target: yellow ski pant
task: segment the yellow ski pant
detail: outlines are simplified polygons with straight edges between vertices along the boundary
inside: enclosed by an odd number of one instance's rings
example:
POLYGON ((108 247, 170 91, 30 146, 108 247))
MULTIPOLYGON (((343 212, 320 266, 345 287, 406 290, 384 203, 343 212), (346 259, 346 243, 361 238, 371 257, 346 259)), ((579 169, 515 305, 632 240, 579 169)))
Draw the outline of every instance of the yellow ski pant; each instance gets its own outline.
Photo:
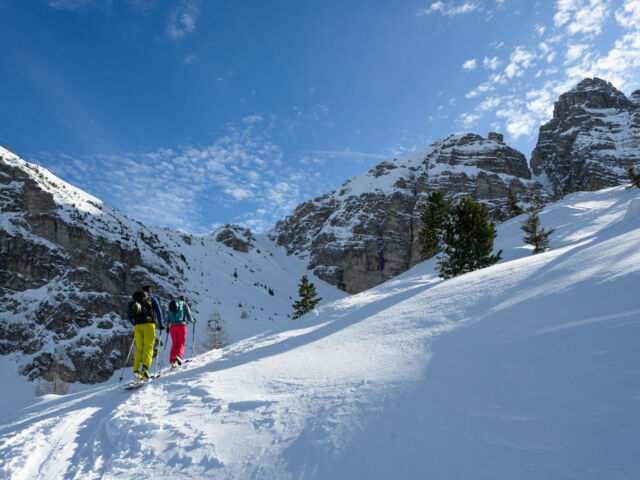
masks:
POLYGON ((155 339, 155 332, 156 328, 154 323, 146 323, 142 324, 134 325, 134 335, 136 346, 136 350, 133 367, 134 371, 138 371, 140 367, 140 363, 150 369, 152 363, 155 339))

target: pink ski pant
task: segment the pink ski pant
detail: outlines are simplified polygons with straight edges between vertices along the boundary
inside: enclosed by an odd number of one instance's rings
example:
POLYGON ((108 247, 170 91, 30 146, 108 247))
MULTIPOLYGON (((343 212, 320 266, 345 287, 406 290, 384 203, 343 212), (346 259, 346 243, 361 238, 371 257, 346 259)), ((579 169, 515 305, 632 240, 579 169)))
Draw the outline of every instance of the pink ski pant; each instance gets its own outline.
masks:
POLYGON ((172 339, 172 345, 170 353, 170 363, 174 363, 176 355, 182 359, 185 346, 187 330, 187 325, 172 325, 170 328, 170 332, 172 339))

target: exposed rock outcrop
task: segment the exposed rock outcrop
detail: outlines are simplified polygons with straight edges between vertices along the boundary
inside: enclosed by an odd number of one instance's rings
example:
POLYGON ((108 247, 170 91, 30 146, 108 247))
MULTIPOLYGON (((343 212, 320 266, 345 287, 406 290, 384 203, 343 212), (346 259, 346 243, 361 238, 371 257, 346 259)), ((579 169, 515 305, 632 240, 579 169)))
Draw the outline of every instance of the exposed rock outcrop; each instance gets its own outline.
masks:
POLYGON ((509 192, 521 197, 529 197, 542 186, 532 181, 524 155, 504 144, 502 135, 492 132, 488 139, 475 134, 455 134, 433 144, 429 148, 406 157, 380 163, 367 173, 347 182, 336 191, 300 205, 291 215, 277 224, 270 234, 292 254, 309 255, 309 266, 318 276, 350 293, 356 293, 381 283, 406 270, 420 261, 419 255, 418 232, 421 228, 420 213, 425 195, 436 190, 443 190, 447 198, 465 194, 486 203, 491 210, 503 207, 509 192))
POLYGON ((640 165, 640 91, 634 92, 630 99, 608 82, 595 78, 582 80, 575 88, 561 95, 555 104, 552 120, 540 127, 538 142, 532 154, 531 165, 534 175, 545 175, 553 189, 564 193, 594 185, 605 187, 620 185, 625 182, 625 163, 640 165))
POLYGON ((249 229, 241 227, 237 225, 230 225, 228 224, 214 232, 215 240, 236 251, 246 253, 253 247, 255 239, 249 229))

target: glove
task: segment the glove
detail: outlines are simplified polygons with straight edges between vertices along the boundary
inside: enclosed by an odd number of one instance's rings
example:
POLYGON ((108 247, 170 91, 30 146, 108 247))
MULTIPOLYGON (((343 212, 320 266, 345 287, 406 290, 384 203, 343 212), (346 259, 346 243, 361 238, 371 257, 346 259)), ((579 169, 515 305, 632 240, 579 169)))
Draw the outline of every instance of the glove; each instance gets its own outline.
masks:
POLYGON ((166 333, 169 334, 170 332, 170 326, 167 326, 166 329, 166 333))

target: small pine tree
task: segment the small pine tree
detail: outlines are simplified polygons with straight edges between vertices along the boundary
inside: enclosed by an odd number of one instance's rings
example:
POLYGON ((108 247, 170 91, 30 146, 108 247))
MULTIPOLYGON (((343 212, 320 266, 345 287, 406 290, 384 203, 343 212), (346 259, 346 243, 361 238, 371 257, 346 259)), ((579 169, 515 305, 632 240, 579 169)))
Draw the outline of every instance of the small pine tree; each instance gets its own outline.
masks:
POLYGON ((552 201, 557 201, 563 199, 564 197, 564 190, 561 184, 557 183, 554 187, 554 193, 552 197, 552 201))
POLYGON ((602 189, 602 184, 596 179, 591 179, 589 185, 589 190, 592 191, 597 191, 601 189, 602 189))
POLYGON ((531 208, 533 208, 537 210, 538 211, 542 210, 546 205, 545 199, 540 195, 536 193, 531 200, 531 208))
POLYGON ((508 219, 512 218, 524 213, 523 208, 518 205, 517 200, 515 196, 512 192, 509 192, 506 203, 505 208, 508 219))
POLYGON ((629 163, 628 165, 627 163, 627 178, 628 178, 630 182, 626 187, 627 189, 631 189, 634 187, 640 188, 640 171, 636 171, 633 166, 629 163))
POLYGON ((423 260, 428 260, 441 251, 442 235, 445 224, 449 214, 450 200, 445 200, 444 195, 442 191, 435 191, 428 195, 426 204, 421 214, 421 219, 424 226, 419 232, 419 239, 422 245, 420 255, 423 260))
POLYGON ((69 390, 69 384, 64 381, 62 377, 64 370, 64 366, 62 361, 60 358, 56 358, 53 363, 50 369, 43 374, 43 377, 35 387, 35 393, 38 397, 46 394, 63 395, 67 394, 69 390))
POLYGON ((307 276, 303 275, 300 282, 298 291, 299 293, 300 299, 294 302, 293 306, 294 310, 292 318, 296 319, 314 309, 317 304, 323 299, 321 298, 317 298, 316 288, 314 284, 309 282, 307 276))
POLYGON ((521 223, 521 228, 526 234, 524 238, 525 243, 529 244, 534 246, 533 254, 546 251, 550 248, 549 237, 554 231, 554 229, 546 230, 540 226, 540 219, 538 213, 539 210, 532 206, 527 210, 528 214, 527 218, 521 223))
POLYGON ((501 258, 501 250, 494 255, 490 255, 493 248, 493 243, 496 236, 495 225, 488 220, 488 212, 486 206, 467 197, 461 197, 450 209, 450 214, 443 233, 443 256, 439 258, 438 267, 441 277, 448 278, 492 265, 501 258))
POLYGON ((208 320, 202 340, 200 342, 200 346, 203 351, 206 351, 223 348, 229 344, 224 328, 223 322, 219 312, 214 312, 211 319, 208 320))

